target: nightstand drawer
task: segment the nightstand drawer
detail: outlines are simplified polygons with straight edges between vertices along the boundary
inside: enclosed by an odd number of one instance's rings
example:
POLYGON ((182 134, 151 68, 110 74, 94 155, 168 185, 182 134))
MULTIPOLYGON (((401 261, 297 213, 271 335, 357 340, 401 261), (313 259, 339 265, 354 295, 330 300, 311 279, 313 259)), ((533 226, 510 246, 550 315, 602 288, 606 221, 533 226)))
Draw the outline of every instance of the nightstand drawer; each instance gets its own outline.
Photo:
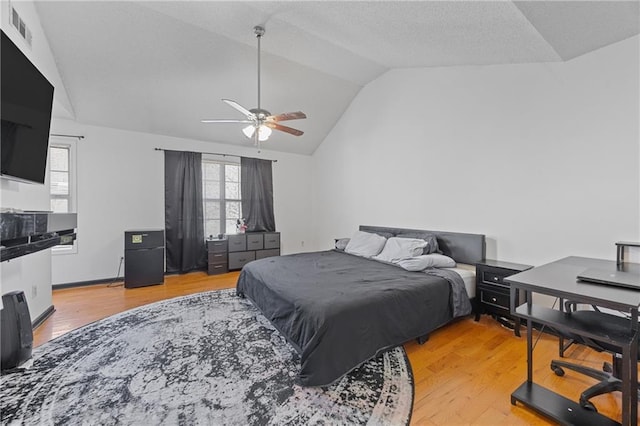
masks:
POLYGON ((504 293, 490 290, 480 287, 480 298, 481 302, 498 308, 504 309, 508 311, 510 308, 510 297, 508 293, 504 293))
POLYGON ((481 270, 481 282, 482 282, 494 285, 500 285, 508 288, 509 286, 503 283, 503 279, 513 274, 512 272, 499 271, 493 270, 481 270))
POLYGON ((226 251, 221 253, 215 252, 209 252, 208 255, 208 263, 211 264, 224 263, 226 264, 228 258, 227 253, 226 251))
POLYGON ((226 263, 227 262, 220 264, 211 264, 211 262, 208 266, 208 273, 209 275, 213 275, 227 273, 228 271, 228 267, 226 263))
POLYGON ((207 243, 207 249, 209 253, 215 252, 216 253, 226 253, 227 251, 227 240, 208 240, 207 243))

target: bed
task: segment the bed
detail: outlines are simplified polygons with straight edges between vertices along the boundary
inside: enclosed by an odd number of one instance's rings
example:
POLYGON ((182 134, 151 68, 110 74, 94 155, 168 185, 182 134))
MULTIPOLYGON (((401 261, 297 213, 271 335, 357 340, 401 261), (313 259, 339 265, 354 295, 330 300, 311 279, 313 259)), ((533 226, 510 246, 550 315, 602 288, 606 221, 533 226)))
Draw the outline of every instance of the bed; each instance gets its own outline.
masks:
MULTIPOLYGON (((469 304, 469 291, 461 279, 451 279, 453 272, 437 270, 430 274, 423 272, 410 272, 396 266, 334 250, 304 253, 261 259, 245 265, 238 279, 236 292, 241 297, 247 297, 271 322, 297 351, 301 358, 301 369, 297 380, 304 386, 322 386, 331 384, 362 363, 390 348, 427 335, 434 330, 471 311, 460 307, 469 304)), ((485 257, 485 235, 369 226, 360 226, 360 231, 394 236, 415 233, 430 233, 436 235, 440 251, 460 264, 473 264, 485 257)))

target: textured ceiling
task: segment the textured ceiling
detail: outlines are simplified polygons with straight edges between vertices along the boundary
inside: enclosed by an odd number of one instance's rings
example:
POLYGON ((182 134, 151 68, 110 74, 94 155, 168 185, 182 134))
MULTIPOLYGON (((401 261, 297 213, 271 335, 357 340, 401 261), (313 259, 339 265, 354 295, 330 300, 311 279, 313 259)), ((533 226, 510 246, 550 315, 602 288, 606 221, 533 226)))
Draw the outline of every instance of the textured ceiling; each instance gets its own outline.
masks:
POLYGON ((296 1, 274 2, 256 1, 66 2, 43 1, 35 3, 78 122, 159 134, 240 145, 252 144, 241 133, 239 124, 201 124, 201 118, 241 118, 219 99, 230 98, 249 108, 257 107, 256 42, 251 27, 262 23, 267 31, 262 41, 262 107, 274 113, 303 110, 309 119, 285 123, 306 132, 300 138, 276 131, 264 146, 279 151, 309 154, 319 145, 361 88, 390 68, 524 63, 564 61, 640 33, 638 1, 538 1, 522 2, 500 1, 296 1))

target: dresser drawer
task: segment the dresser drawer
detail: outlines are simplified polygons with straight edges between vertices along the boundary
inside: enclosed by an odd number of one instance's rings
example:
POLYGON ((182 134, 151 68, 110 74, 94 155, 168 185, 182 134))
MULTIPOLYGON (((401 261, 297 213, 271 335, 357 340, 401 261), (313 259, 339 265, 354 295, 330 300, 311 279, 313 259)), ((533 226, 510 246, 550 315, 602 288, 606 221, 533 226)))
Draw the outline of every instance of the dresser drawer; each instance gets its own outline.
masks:
POLYGON ((247 250, 259 250, 263 249, 264 244, 263 243, 263 234, 246 234, 247 246, 247 250))
POLYGON ((280 250, 278 249, 271 249, 267 250, 262 250, 256 251, 256 259, 261 259, 269 257, 279 256, 280 254, 280 250))
POLYGON ((227 252, 228 242, 227 240, 208 240, 207 243, 207 249, 209 253, 225 253, 227 252))
POLYGON ((256 252, 252 251, 250 252, 237 252, 229 253, 229 269, 232 270, 237 269, 241 269, 243 266, 251 261, 255 260, 256 252))
POLYGON ((484 287, 480 287, 480 298, 481 302, 486 304, 509 311, 510 309, 510 297, 509 293, 500 292, 491 290, 484 287))
POLYGON ((264 249, 273 249, 280 248, 280 233, 265 233, 264 236, 264 249))
POLYGON ((228 242, 228 251, 230 252, 247 251, 247 242, 245 234, 232 234, 227 236, 228 242))

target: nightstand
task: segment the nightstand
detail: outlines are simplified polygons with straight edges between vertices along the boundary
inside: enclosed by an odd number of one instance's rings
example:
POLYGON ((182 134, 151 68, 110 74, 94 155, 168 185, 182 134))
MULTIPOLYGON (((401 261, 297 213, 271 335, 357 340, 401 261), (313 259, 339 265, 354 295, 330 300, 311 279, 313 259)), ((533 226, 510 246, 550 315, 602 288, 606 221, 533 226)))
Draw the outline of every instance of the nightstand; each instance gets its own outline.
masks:
MULTIPOLYGON (((513 327, 515 336, 520 336, 520 326, 521 322, 519 318, 511 316, 510 311, 510 285, 502 280, 514 274, 533 268, 531 266, 488 259, 481 262, 476 263, 476 296, 477 300, 475 321, 478 321, 481 314, 486 313, 491 314, 498 322, 509 327, 513 327)), ((516 296, 517 306, 525 302, 524 294, 516 290, 516 296)))
POLYGON ((214 275, 226 273, 229 271, 227 262, 228 262, 228 239, 215 239, 207 241, 208 261, 208 275, 214 275))

